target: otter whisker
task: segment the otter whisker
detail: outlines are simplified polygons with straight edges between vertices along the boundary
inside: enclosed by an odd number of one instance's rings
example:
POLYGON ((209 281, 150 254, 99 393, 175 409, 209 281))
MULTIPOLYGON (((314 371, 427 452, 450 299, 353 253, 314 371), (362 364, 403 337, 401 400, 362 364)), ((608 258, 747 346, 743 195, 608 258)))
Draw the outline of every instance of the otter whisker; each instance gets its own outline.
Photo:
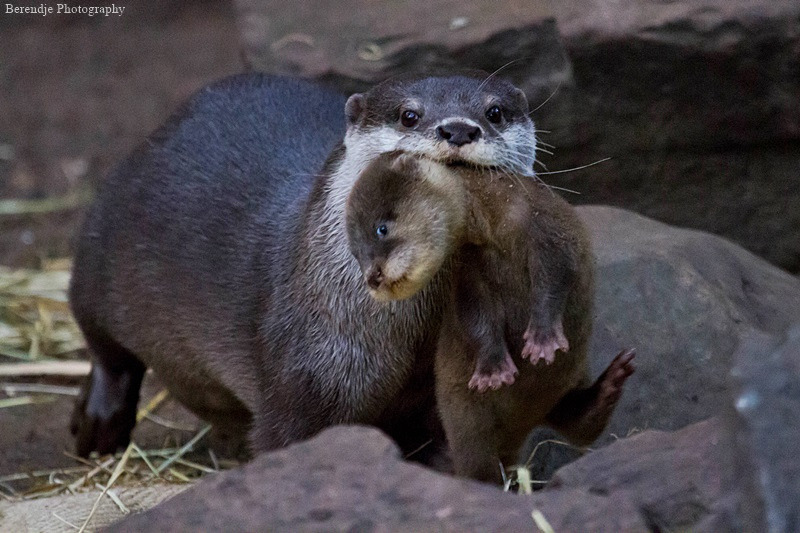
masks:
POLYGON ((529 116, 538 110, 546 104, 560 89, 562 85, 562 81, 561 79, 558 83, 558 84, 551 94, 540 104, 535 108, 527 113, 527 116, 529 116))
POLYGON ((529 58, 530 57, 522 57, 510 61, 500 67, 488 75, 475 90, 475 93, 479 92, 491 79, 501 71, 511 65, 515 63, 529 58))
POLYGON ((572 168, 546 172, 540 174, 544 175, 548 175, 564 173, 575 171, 587 168, 608 161, 613 158, 609 157, 604 158, 591 163, 577 167, 572 168))
POLYGON ((540 140, 538 140, 537 144, 551 149, 555 149, 556 148, 555 146, 548 143, 546 143, 540 140))

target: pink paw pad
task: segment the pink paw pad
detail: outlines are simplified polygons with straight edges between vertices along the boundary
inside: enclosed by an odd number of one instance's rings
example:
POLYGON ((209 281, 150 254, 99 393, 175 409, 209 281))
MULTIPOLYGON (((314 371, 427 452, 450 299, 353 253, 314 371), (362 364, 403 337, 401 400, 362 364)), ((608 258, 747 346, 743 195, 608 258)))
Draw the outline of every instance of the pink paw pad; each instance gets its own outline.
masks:
POLYGON ((548 332, 543 332, 536 330, 533 326, 529 326, 523 336, 525 344, 522 350, 522 357, 528 359, 533 364, 543 361, 547 364, 553 363, 555 359, 555 354, 558 349, 566 353, 569 349, 569 343, 563 332, 563 328, 560 322, 548 332))
POLYGON ((503 362, 498 365, 494 364, 489 364, 481 365, 479 360, 476 370, 469 381, 468 387, 480 393, 483 393, 489 390, 497 390, 505 385, 512 385, 518 372, 517 368, 510 356, 507 352, 503 362))

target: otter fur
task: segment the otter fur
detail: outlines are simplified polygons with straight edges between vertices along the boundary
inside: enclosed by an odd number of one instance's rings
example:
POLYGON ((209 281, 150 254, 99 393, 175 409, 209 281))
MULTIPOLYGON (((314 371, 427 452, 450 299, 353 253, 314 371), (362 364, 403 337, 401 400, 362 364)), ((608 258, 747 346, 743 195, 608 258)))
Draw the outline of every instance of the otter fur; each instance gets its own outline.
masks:
POLYGON ((586 444, 594 440, 606 425, 632 367, 633 352, 622 352, 594 384, 589 381, 587 358, 593 296, 593 262, 587 233, 571 206, 545 186, 524 176, 460 167, 451 167, 398 153, 380 156, 366 169, 354 187, 347 205, 348 232, 351 250, 359 261, 371 294, 382 301, 409 291, 393 291, 398 281, 424 286, 430 273, 438 270, 437 257, 458 248, 453 265, 453 288, 450 305, 446 309, 435 362, 437 400, 456 473, 486 481, 500 480, 499 464, 512 465, 527 434, 537 425, 550 424, 575 443, 586 444), (520 362, 527 357, 533 365, 520 362))
POLYGON ((344 216, 346 199, 359 175, 380 154, 398 149, 435 160, 528 172, 535 158, 536 138, 524 94, 512 85, 482 72, 440 76, 408 76, 391 79, 349 99, 315 84, 284 77, 247 73, 205 87, 108 176, 78 238, 70 295, 71 306, 87 341, 93 368, 75 408, 72 426, 79 454, 111 452, 128 443, 145 368, 152 368, 176 398, 220 430, 246 436, 252 453, 272 449, 310 436, 333 423, 378 424, 409 451, 441 434, 434 407, 433 362, 442 314, 449 301, 451 261, 448 257, 423 288, 402 301, 378 302, 363 289, 360 267, 348 249, 344 216), (506 116, 499 122, 496 110, 503 108, 506 116))

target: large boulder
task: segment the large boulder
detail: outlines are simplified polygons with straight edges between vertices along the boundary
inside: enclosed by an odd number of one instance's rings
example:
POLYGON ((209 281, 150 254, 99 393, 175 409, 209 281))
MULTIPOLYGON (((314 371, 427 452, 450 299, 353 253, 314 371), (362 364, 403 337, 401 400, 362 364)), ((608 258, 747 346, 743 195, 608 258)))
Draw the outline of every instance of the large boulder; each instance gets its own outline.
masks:
POLYGON ((492 71, 510 62, 503 70, 503 74, 514 73, 514 80, 530 94, 547 96, 558 84, 570 79, 569 65, 555 25, 553 13, 548 2, 504 2, 489 9, 480 2, 458 2, 451 0, 435 0, 431 2, 377 3, 366 0, 342 0, 333 7, 323 0, 300 2, 289 5, 279 0, 237 0, 245 62, 257 70, 302 76, 334 84, 346 92, 360 91, 395 74, 438 68, 477 68, 492 71))
POLYGON ((729 386, 734 352, 745 349, 739 358, 761 358, 764 346, 754 343, 746 349, 742 342, 755 330, 782 336, 795 324, 800 323, 800 280, 722 238, 701 232, 672 227, 624 210, 594 206, 578 208, 581 218, 590 229, 597 263, 597 288, 595 306, 595 324, 590 350, 594 372, 599 373, 620 348, 629 346, 637 348, 637 372, 628 382, 621 402, 608 429, 619 436, 638 429, 676 429, 721 413, 729 402, 729 386))
MULTIPOLYGON (((599 375, 617 352, 624 347, 637 348, 636 372, 626 384, 624 393, 607 429, 596 445, 646 429, 674 430, 725 412, 731 402, 731 374, 737 349, 741 360, 757 360, 763 356, 767 343, 745 342, 755 330, 777 336, 785 335, 792 325, 800 323, 800 280, 724 239, 707 233, 671 227, 628 211, 607 207, 587 206, 578 208, 580 216, 591 232, 596 262, 595 324, 590 346, 590 360, 594 375, 599 375)), ((541 445, 533 462, 536 478, 547 479, 557 467, 580 456, 578 451, 555 442, 541 445)), ((551 430, 537 430, 524 450, 528 457, 540 442, 559 439, 551 430)))
POLYGON ((724 456, 725 442, 717 422, 711 420, 675 433, 646 432, 592 453, 569 467, 548 490, 527 497, 502 492, 499 488, 442 475, 402 460, 396 447, 376 430, 358 427, 336 427, 325 431, 313 439, 261 456, 239 470, 218 474, 146 513, 129 518, 109 528, 114 532, 220 530, 233 531, 534 531, 537 524, 544 531, 544 520, 556 531, 643 531, 679 529, 695 526, 716 531, 736 531, 737 517, 728 503, 733 489, 724 477, 730 463, 717 459, 724 456))

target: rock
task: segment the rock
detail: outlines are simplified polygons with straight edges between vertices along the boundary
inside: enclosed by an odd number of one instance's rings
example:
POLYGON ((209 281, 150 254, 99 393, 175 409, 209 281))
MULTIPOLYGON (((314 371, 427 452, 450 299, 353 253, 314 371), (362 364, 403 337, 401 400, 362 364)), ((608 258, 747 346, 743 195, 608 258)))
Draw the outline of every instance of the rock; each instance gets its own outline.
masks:
POLYGON ((650 531, 662 531, 694 529, 707 530, 696 526, 702 522, 716 524, 715 531, 737 531, 739 521, 734 504, 737 496, 737 489, 732 471, 730 439, 719 419, 710 419, 675 432, 647 431, 619 441, 588 454, 583 458, 559 470, 548 486, 543 490, 544 494, 571 489, 612 498, 621 496, 623 501, 632 501, 645 520, 650 531))
MULTIPOLYGON (((730 404, 730 372, 734 365, 733 354, 740 349, 741 359, 762 357, 762 346, 743 344, 754 330, 780 336, 800 320, 800 280, 769 264, 725 239, 701 232, 674 228, 624 210, 595 206, 578 208, 581 218, 590 230, 597 262, 596 280, 595 323, 590 348, 591 366, 596 377, 620 349, 631 346, 637 349, 636 372, 626 383, 624 393, 605 433, 596 444, 602 445, 632 432, 648 429, 674 430, 725 412, 730 404)), ((576 457, 577 453, 562 446, 551 446, 538 452, 534 477, 546 480, 557 467, 576 457)), ((539 430, 525 448, 526 456, 538 442, 555 437, 551 431, 539 430)))
POLYGON ((800 138, 800 108, 796 103, 800 97, 800 4, 792 0, 757 2, 750 0, 678 0, 667 3, 651 0, 622 0, 611 5, 601 0, 567 0, 553 5, 575 74, 578 108, 588 113, 573 117, 571 123, 575 129, 569 136, 574 143, 592 142, 599 146, 649 150, 655 147, 724 147, 800 138), (613 128, 614 136, 608 135, 609 128, 613 128))
POLYGON ((574 168, 610 157, 611 161, 581 171, 545 177, 545 181, 583 193, 570 199, 579 203, 612 204, 670 223, 724 235, 783 268, 800 273, 800 210, 785 207, 800 202, 800 183, 796 178, 800 154, 800 3, 793 0, 754 2, 750 0, 680 0, 668 2, 649 0, 622 0, 618 2, 571 0, 553 4, 574 77, 574 85, 559 93, 533 116, 541 129, 553 131, 542 138, 556 147, 554 157, 543 159, 550 170, 574 168))
POLYGON ((128 518, 111 527, 110 531, 164 531, 213 530, 238 531, 363 531, 515 531, 534 530, 533 512, 538 510, 555 531, 643 531, 683 529, 699 525, 713 525, 715 531, 736 531, 737 518, 729 504, 730 490, 728 449, 719 422, 712 419, 674 433, 649 431, 618 442, 588 455, 560 472, 550 487, 531 496, 507 494, 492 486, 442 475, 401 460, 395 446, 376 430, 352 426, 331 428, 308 441, 261 456, 239 470, 218 474, 146 513, 128 518))
POLYGON ((800 182, 797 178, 797 170, 800 166, 800 152, 795 145, 769 145, 707 153, 691 149, 654 149, 650 151, 604 150, 591 147, 557 151, 558 163, 546 162, 551 169, 572 168, 608 157, 613 159, 581 171, 541 177, 548 183, 580 192, 580 195, 566 195, 571 202, 613 205, 636 211, 670 224, 702 230, 725 236, 773 263, 793 272, 800 272, 800 209, 791 209, 786 206, 800 203, 800 182))
POLYGON ((800 531, 800 458, 795 445, 800 441, 800 322, 785 335, 769 335, 756 331, 744 341, 734 356, 730 407, 727 414, 735 440, 735 475, 749 495, 741 501, 746 531, 800 531))
POLYGON ((549 3, 541 2, 523 3, 506 1, 489 9, 479 2, 460 2, 446 0, 390 5, 362 0, 343 0, 334 7, 323 0, 316 0, 290 4, 276 0, 237 0, 237 6, 246 63, 257 70, 302 76, 333 84, 346 92, 360 91, 393 75, 410 71, 444 68, 478 68, 491 72, 502 66, 504 74, 512 77, 529 95, 543 101, 560 83, 569 82, 571 75, 565 51, 561 43, 549 3), (316 16, 324 11, 325 17, 316 16))
MULTIPOLYGON (((604 207, 579 207, 580 216, 590 229, 597 261, 597 290, 595 306, 595 327, 590 348, 593 370, 598 374, 622 346, 637 347, 637 373, 628 381, 624 395, 609 429, 619 436, 636 429, 676 429, 721 413, 728 404, 728 375, 733 365, 733 353, 738 349, 748 350, 741 344, 753 330, 781 335, 800 320, 800 281, 724 239, 705 233, 671 227, 626 211, 604 207)), ((746 353, 752 358, 761 355, 756 346, 746 353)))

